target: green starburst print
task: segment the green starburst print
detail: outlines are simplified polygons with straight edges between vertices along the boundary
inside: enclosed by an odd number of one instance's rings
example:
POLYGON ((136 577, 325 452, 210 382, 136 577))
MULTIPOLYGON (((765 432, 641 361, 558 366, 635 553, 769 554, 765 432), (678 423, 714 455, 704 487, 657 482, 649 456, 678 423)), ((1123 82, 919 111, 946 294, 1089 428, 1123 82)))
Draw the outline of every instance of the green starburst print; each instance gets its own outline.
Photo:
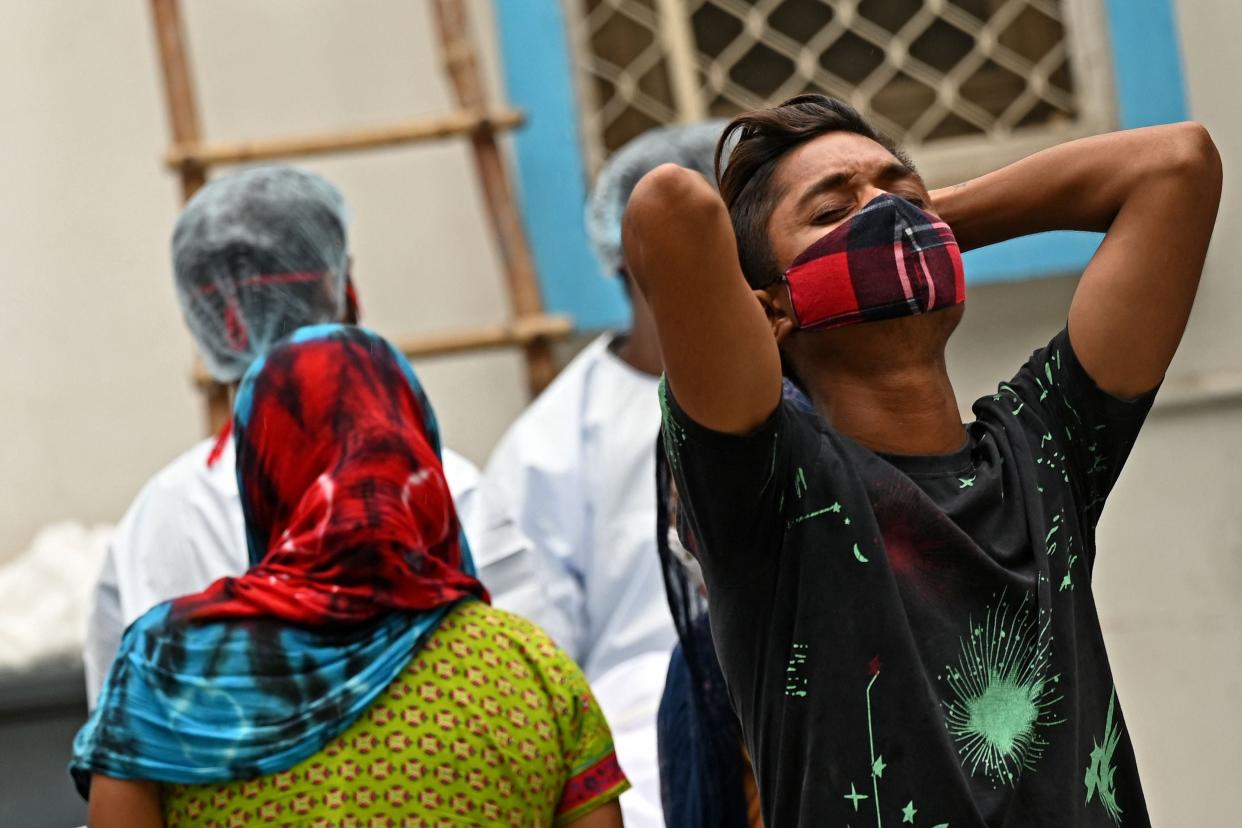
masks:
POLYGON ((947 727, 956 742, 964 767, 973 775, 981 772, 997 785, 1014 785, 1023 769, 1033 769, 1047 746, 1044 730, 1063 721, 1057 718, 1053 709, 1060 697, 1056 690, 1060 675, 1047 675, 1052 647, 1046 623, 1039 623, 1032 594, 1028 594, 1015 610, 1002 596, 999 602, 987 610, 983 625, 971 624, 970 633, 962 638, 958 664, 948 666, 943 677, 951 693, 945 702, 947 727))

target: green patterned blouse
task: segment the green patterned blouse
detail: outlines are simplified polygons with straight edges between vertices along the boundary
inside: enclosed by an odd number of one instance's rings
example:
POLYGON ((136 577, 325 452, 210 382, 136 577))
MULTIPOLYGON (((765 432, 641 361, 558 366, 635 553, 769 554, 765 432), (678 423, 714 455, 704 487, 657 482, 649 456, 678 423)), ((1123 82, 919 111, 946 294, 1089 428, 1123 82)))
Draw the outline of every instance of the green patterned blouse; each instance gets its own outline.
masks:
POLYGON ((164 805, 167 827, 194 826, 451 826, 472 825, 561 826, 618 797, 629 785, 617 764, 609 728, 579 668, 536 625, 474 600, 455 606, 406 668, 361 718, 316 755, 277 775, 206 785, 165 784, 164 805))

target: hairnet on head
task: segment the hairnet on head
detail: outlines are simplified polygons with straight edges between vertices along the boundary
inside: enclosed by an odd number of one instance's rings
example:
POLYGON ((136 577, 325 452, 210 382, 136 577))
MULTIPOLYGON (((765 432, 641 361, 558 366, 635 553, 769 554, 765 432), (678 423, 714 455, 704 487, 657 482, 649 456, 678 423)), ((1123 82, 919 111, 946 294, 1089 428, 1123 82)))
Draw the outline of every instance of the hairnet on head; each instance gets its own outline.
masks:
POLYGON ((699 172, 710 182, 715 183, 713 166, 715 147, 727 122, 722 118, 697 123, 673 125, 653 129, 631 140, 609 157, 597 177, 589 197, 586 212, 587 231, 595 253, 606 272, 615 273, 622 269, 621 221, 629 198, 638 182, 644 175, 664 163, 673 163, 699 172))
POLYGON ((291 167, 267 166, 237 172, 208 183, 188 202, 173 231, 172 253, 177 293, 183 313, 209 373, 220 382, 236 382, 255 358, 265 353, 273 343, 302 326, 340 321, 345 308, 348 258, 345 230, 345 203, 339 192, 320 176, 291 167))

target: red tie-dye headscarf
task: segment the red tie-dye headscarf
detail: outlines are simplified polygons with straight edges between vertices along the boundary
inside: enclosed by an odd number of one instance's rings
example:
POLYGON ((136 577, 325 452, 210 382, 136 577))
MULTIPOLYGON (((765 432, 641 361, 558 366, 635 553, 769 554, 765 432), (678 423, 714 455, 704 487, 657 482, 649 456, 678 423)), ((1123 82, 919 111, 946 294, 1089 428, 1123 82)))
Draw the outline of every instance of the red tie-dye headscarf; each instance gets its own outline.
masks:
POLYGON ((241 577, 221 579, 200 593, 177 600, 173 613, 197 620, 265 616, 311 626, 367 621, 387 612, 430 610, 469 595, 488 598, 473 572, 441 464, 438 429, 429 404, 403 356, 383 339, 358 327, 332 325, 303 329, 249 371, 239 390, 235 416, 238 476, 253 567, 241 577))

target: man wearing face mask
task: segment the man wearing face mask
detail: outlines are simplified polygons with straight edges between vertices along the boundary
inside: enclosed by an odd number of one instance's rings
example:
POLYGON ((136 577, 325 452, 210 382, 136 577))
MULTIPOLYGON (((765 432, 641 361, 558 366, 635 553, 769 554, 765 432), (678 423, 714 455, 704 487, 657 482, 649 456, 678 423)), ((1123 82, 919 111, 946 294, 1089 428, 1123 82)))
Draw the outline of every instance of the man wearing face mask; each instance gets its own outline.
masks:
POLYGON ((657 169, 639 184, 630 202, 625 229, 626 263, 655 313, 665 368, 663 439, 706 584, 713 639, 758 780, 764 822, 771 827, 859 822, 937 826, 1149 825, 1126 723, 1110 671, 1091 591, 1095 525, 1182 335, 1211 236, 1221 187, 1220 159, 1206 131, 1195 123, 1155 127, 1072 141, 956 187, 929 193, 908 158, 846 104, 810 94, 736 118, 721 139, 737 145, 718 165, 720 193, 673 166, 657 169), (1107 232, 1075 291, 1067 326, 996 391, 974 403, 975 420, 963 426, 944 360, 945 345, 964 312, 961 251, 1056 228, 1107 232), (782 397, 782 367, 810 397, 814 412, 782 397))

